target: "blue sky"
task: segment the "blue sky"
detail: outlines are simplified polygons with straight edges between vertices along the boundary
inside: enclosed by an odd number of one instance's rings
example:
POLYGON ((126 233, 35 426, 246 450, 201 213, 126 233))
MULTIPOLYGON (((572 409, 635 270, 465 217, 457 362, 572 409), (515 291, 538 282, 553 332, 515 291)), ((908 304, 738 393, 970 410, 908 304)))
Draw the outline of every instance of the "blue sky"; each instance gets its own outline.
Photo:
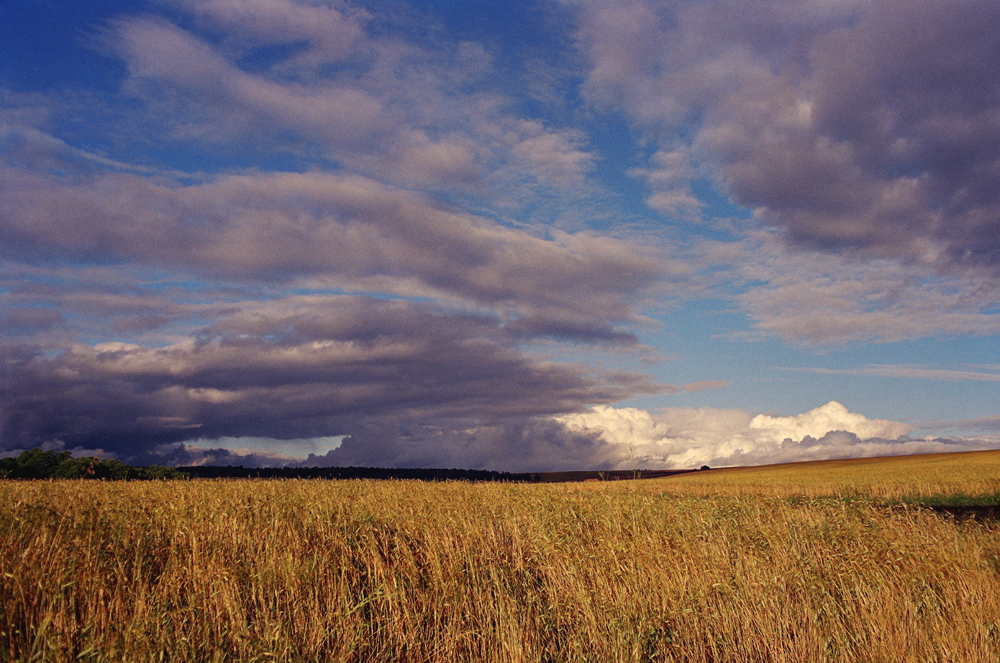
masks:
POLYGON ((130 462, 438 466, 525 470, 725 465, 987 448, 1000 444, 1000 78, 1000 17, 988 0, 797 0, 793 2, 330 2, 315 0, 165 0, 147 3, 16 0, 0 7, 0 346, 5 359, 0 405, 0 454, 40 446, 113 456, 130 462))

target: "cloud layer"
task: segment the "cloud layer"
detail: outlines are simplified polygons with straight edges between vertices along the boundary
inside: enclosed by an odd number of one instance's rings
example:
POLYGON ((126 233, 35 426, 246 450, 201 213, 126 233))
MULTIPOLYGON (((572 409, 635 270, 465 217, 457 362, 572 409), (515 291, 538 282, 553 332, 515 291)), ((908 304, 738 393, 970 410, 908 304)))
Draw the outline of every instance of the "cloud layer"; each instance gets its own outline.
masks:
POLYGON ((13 169, 2 172, 6 194, 0 206, 0 238, 6 256, 39 262, 47 259, 141 264, 234 282, 283 282, 307 280, 330 287, 457 300, 518 315, 523 329, 612 341, 629 339, 615 333, 614 323, 636 321, 634 303, 667 269, 667 263, 631 244, 583 233, 544 239, 438 203, 411 191, 401 190, 361 177, 319 173, 222 176, 208 183, 183 185, 126 174, 103 174, 72 182, 13 169))
MULTIPOLYGON (((130 462, 222 462, 248 440, 275 440, 272 450, 250 445, 245 464, 291 461, 310 452, 313 463, 541 469, 679 467, 933 450, 955 445, 945 440, 915 440, 904 423, 869 420, 832 403, 795 417, 770 417, 734 410, 669 408, 653 413, 615 405, 639 396, 676 395, 737 384, 713 347, 683 381, 656 363, 675 349, 646 342, 676 332, 694 345, 778 338, 797 349, 1000 332, 1000 30, 1000 16, 990 0, 875 0, 767 2, 643 0, 530 4, 530 26, 519 3, 497 5, 483 30, 465 25, 447 4, 356 5, 338 0, 163 0, 116 10, 82 27, 50 17, 77 40, 64 51, 97 63, 68 84, 53 74, 26 85, 0 70, 0 453, 36 446, 100 450, 130 462), (739 322, 711 332, 702 319, 660 324, 686 305, 740 317, 739 322), (342 439, 334 450, 309 441, 342 439)), ((996 371, 879 363, 827 371, 813 376, 902 376, 990 382, 996 371)), ((62 72, 67 63, 38 50, 31 71, 62 72)))

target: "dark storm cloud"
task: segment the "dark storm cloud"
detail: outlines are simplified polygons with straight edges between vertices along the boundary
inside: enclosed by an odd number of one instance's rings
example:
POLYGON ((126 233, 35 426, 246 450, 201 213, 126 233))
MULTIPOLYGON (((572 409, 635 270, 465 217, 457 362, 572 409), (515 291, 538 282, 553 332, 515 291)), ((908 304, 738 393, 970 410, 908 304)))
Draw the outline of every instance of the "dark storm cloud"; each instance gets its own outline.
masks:
MULTIPOLYGON (((508 425, 662 389, 644 376, 619 372, 605 376, 591 374, 582 367, 535 360, 522 353, 494 318, 448 314, 431 305, 350 297, 313 297, 284 300, 250 307, 203 330, 198 339, 158 348, 116 343, 93 346, 78 345, 60 353, 42 353, 14 345, 4 349, 2 384, 3 448, 29 448, 45 443, 106 450, 119 456, 146 459, 163 445, 186 440, 247 436, 300 439, 430 426, 445 430, 508 425)), ((439 460, 452 452, 440 448, 439 460)))
POLYGON ((366 466, 479 468, 518 472, 570 470, 584 468, 596 470, 609 469, 619 462, 624 451, 606 443, 595 433, 573 432, 551 418, 517 418, 498 424, 477 427, 473 429, 407 428, 375 429, 352 435, 344 439, 341 446, 321 456, 309 455, 302 466, 366 466))
POLYGON ((200 447, 179 443, 175 444, 165 444, 152 449, 140 448, 129 450, 135 462, 171 467, 196 466, 214 466, 218 467, 235 466, 251 468, 279 467, 289 464, 293 459, 277 458, 270 454, 239 453, 220 447, 200 447))
MULTIPOLYGON (((920 261, 937 266, 1000 267, 1000 75, 1000 14, 993 0, 887 0, 835 3, 803 0, 799 2, 742 2, 680 3, 668 2, 582 3, 580 39, 593 64, 587 83, 593 100, 625 107, 638 128, 659 140, 662 154, 689 154, 738 203, 756 209, 759 221, 783 227, 792 243, 920 261)), ((656 197, 661 165, 653 158, 653 168, 644 172, 656 197)), ((674 185, 674 198, 685 193, 683 182, 674 185)), ((687 177, 700 176, 693 167, 687 177)))

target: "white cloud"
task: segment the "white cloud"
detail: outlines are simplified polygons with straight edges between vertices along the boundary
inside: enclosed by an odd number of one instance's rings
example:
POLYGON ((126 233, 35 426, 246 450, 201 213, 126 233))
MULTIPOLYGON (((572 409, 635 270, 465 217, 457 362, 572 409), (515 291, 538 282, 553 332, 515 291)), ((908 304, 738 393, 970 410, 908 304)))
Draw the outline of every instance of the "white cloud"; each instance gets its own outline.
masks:
POLYGON ((820 407, 799 415, 782 417, 759 414, 750 421, 749 428, 759 434, 758 439, 763 441, 778 442, 788 438, 795 440, 801 440, 807 436, 818 438, 832 431, 846 431, 863 438, 879 437, 893 440, 908 434, 913 427, 903 423, 884 420, 870 420, 862 415, 850 412, 841 404, 834 400, 820 407))
POLYGON ((156 81, 183 89, 200 107, 214 109, 216 121, 213 126, 223 131, 216 138, 226 137, 235 127, 249 133, 293 130, 319 141, 343 148, 368 143, 377 135, 391 130, 391 123, 385 116, 382 104, 376 97, 350 81, 309 85, 281 82, 242 70, 212 46, 191 33, 165 21, 143 18, 119 22, 113 39, 117 52, 128 63, 131 79, 128 85, 138 93, 148 91, 143 82, 156 81))
POLYGON ((286 0, 179 0, 176 4, 187 9, 208 26, 225 31, 230 41, 240 41, 252 46, 275 44, 294 44, 306 41, 308 46, 280 64, 280 68, 288 70, 300 67, 310 67, 339 60, 345 57, 362 36, 361 24, 367 15, 358 11, 347 13, 330 6, 297 3, 286 0))
POLYGON ((941 439, 912 439, 907 436, 915 427, 901 422, 873 419, 851 412, 836 400, 799 415, 777 416, 711 408, 668 408, 655 413, 634 408, 595 407, 586 412, 556 417, 573 434, 597 433, 607 447, 602 450, 604 458, 616 459, 616 469, 692 468, 705 464, 713 466, 744 465, 884 455, 896 455, 982 448, 989 444, 983 440, 941 439))
POLYGON ((582 182, 584 175, 593 168, 594 155, 577 148, 585 141, 582 133, 571 131, 558 132, 547 129, 540 121, 520 120, 509 134, 508 140, 513 142, 512 153, 526 171, 538 178, 541 182, 555 186, 565 186, 582 182))

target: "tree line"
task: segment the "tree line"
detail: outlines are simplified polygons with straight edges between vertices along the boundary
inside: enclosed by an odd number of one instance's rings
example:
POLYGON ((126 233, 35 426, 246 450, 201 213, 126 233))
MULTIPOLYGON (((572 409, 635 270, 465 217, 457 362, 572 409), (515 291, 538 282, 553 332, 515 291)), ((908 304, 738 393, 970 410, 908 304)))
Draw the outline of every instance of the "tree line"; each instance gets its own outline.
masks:
POLYGON ((206 478, 319 479, 412 479, 428 481, 459 481, 536 482, 541 480, 540 474, 517 474, 484 470, 388 468, 361 467, 245 468, 241 466, 197 466, 170 468, 157 466, 135 467, 113 460, 90 457, 73 458, 69 451, 59 452, 37 448, 14 457, 0 458, 0 479, 69 479, 136 480, 206 478))
POLYGON ((428 481, 514 482, 537 482, 542 480, 542 475, 537 473, 515 473, 486 470, 426 468, 390 468, 368 467, 293 467, 247 468, 240 466, 187 466, 178 469, 195 478, 326 479, 404 479, 428 481))
POLYGON ((69 451, 59 452, 37 448, 23 453, 15 457, 0 458, 0 478, 13 479, 77 479, 122 480, 187 479, 190 475, 176 469, 157 466, 143 467, 134 467, 115 460, 92 457, 73 458, 69 451))
MULTIPOLYGON (((335 467, 284 467, 252 468, 240 466, 190 466, 174 468, 156 466, 134 467, 117 461, 88 457, 73 458, 69 451, 59 452, 37 448, 14 457, 0 458, 0 479, 78 479, 123 480, 246 478, 273 479, 402 479, 428 481, 506 482, 515 483, 566 482, 593 480, 604 481, 662 477, 686 472, 691 470, 654 470, 580 471, 517 473, 487 470, 428 468, 335 467)), ((702 470, 710 469, 703 465, 702 470)))

